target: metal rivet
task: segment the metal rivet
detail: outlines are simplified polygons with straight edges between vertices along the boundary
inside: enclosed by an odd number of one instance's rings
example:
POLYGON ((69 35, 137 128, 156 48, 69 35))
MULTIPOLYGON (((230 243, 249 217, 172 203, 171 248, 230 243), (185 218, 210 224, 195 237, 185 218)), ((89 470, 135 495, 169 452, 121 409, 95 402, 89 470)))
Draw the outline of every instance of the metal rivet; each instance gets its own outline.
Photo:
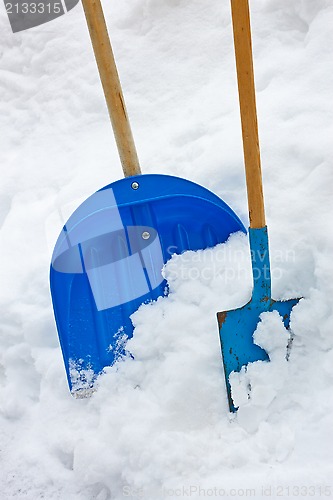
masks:
POLYGON ((145 240, 146 240, 150 238, 150 233, 146 231, 145 230, 142 234, 142 238, 145 240))
POLYGON ((135 181, 131 184, 132 189, 137 190, 139 187, 139 183, 135 181))

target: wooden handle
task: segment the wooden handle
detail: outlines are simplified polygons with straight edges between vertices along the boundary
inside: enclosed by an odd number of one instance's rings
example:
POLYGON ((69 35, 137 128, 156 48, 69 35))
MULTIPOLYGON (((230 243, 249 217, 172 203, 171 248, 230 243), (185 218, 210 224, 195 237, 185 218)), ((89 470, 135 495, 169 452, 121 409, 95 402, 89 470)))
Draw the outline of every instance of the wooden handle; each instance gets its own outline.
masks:
POLYGON ((126 109, 119 78, 106 25, 100 0, 82 0, 84 10, 91 39, 105 96, 122 166, 125 177, 140 174, 141 172, 134 142, 126 109))
POLYGON ((266 225, 265 218, 261 168, 259 142, 253 66, 250 19, 248 0, 231 0, 235 52, 236 58, 237 73, 242 129, 244 155, 250 224, 250 228, 261 228, 266 225))

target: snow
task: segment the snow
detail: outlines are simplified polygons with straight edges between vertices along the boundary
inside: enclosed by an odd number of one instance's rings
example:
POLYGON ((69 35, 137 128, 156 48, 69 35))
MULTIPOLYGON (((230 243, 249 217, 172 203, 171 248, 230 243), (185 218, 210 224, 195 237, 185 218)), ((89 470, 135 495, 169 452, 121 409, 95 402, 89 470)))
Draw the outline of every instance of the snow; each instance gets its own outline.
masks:
MULTIPOLYGON (((275 498, 295 496, 329 497, 333 495, 332 424, 333 343, 332 286, 332 171, 333 95, 332 46, 333 4, 328 0, 295 0, 291 2, 252 0, 251 5, 257 97, 267 218, 269 229, 274 299, 304 297, 292 313, 293 340, 288 363, 286 357, 289 334, 276 314, 263 314, 254 339, 268 350, 272 362, 251 364, 246 371, 231 376, 234 393, 240 406, 236 417, 228 412, 215 312, 243 306, 250 297, 252 285, 248 241, 244 235, 233 235, 226 244, 204 252, 191 252, 173 258, 163 271, 170 284, 170 295, 138 310, 133 316, 135 335, 127 346, 136 359, 127 358, 101 377, 98 389, 90 399, 76 400, 69 394, 53 317, 48 286, 50 256, 61 225, 75 207, 96 190, 122 176, 121 169, 80 4, 64 17, 28 31, 13 35, 3 6, 0 14, 1 84, 0 115, 1 139, 0 252, 0 343, 0 498, 83 500, 230 497, 275 498)), ((179 175, 204 185, 227 201, 247 225, 247 210, 229 2, 214 0, 113 0, 104 6, 143 172, 179 175)))

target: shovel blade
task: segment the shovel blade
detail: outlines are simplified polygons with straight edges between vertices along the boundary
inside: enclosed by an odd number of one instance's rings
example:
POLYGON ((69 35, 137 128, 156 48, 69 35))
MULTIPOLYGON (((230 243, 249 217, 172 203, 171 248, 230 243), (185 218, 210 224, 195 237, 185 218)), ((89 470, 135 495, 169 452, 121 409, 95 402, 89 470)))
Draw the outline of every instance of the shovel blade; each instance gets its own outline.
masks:
POLYGON ((223 362, 229 406, 230 412, 234 412, 238 409, 234 406, 229 379, 230 374, 234 371, 239 372, 241 368, 249 363, 257 361, 269 361, 269 357, 266 351, 253 342, 253 335, 257 327, 260 320, 260 315, 264 312, 268 312, 277 311, 282 318, 285 328, 289 329, 290 323, 290 317, 292 309, 298 302, 300 298, 283 301, 276 301, 272 299, 264 300, 259 300, 253 297, 251 301, 241 308, 224 312, 217 313, 223 362))
POLYGON ((217 313, 222 354, 228 399, 230 411, 234 412, 238 409, 234 406, 229 379, 230 373, 234 371, 238 372, 249 363, 257 361, 269 361, 269 357, 266 351, 253 342, 253 335, 260 320, 260 316, 263 312, 278 311, 283 320, 285 328, 289 329, 291 311, 300 298, 283 301, 276 301, 271 298, 271 283, 269 249, 267 226, 260 228, 249 228, 249 233, 253 280, 253 290, 251 300, 244 306, 238 309, 217 313))
POLYGON ((86 200, 68 220, 59 237, 54 250, 50 272, 50 286, 55 317, 70 390, 84 392, 92 388, 97 375, 107 366, 111 365, 126 354, 126 341, 133 336, 133 327, 130 317, 142 303, 152 301, 167 293, 167 285, 162 274, 162 267, 174 254, 189 250, 204 249, 226 241, 231 233, 246 230, 236 214, 218 197, 201 186, 179 178, 162 175, 142 175, 123 179, 107 186, 86 200))

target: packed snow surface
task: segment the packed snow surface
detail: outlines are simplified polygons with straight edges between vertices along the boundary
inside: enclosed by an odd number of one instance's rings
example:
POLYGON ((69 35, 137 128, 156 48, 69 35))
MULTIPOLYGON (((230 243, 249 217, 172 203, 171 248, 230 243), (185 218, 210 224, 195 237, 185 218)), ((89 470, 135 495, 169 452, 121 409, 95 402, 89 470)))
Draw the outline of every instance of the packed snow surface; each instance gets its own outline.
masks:
MULTIPOLYGON (((170 296, 141 307, 132 317, 136 333, 127 346, 136 359, 126 358, 100 378, 98 389, 90 399, 76 400, 69 394, 51 305, 48 277, 52 249, 62 224, 79 203, 101 187, 121 178, 122 174, 81 6, 52 22, 24 32, 12 34, 3 4, 0 11, 0 121, 1 127, 0 240, 1 306, 0 399, 0 498, 83 500, 229 497, 276 498, 304 497, 323 498, 333 496, 333 397, 332 235, 333 109, 333 5, 331 0, 252 0, 251 6, 257 97, 265 196, 273 276, 273 295, 276 299, 304 297, 292 312, 293 342, 286 362, 286 346, 291 339, 277 313, 263 314, 254 339, 269 352, 271 363, 258 362, 230 377, 239 414, 231 415, 228 410, 215 312, 241 307, 250 299, 252 286, 248 237, 235 233, 228 242, 213 249, 174 256, 164 270, 170 286, 170 296)), ((248 225, 238 102, 229 1, 215 0, 112 0, 103 2, 143 172, 179 175, 203 185, 224 199, 248 225)))

